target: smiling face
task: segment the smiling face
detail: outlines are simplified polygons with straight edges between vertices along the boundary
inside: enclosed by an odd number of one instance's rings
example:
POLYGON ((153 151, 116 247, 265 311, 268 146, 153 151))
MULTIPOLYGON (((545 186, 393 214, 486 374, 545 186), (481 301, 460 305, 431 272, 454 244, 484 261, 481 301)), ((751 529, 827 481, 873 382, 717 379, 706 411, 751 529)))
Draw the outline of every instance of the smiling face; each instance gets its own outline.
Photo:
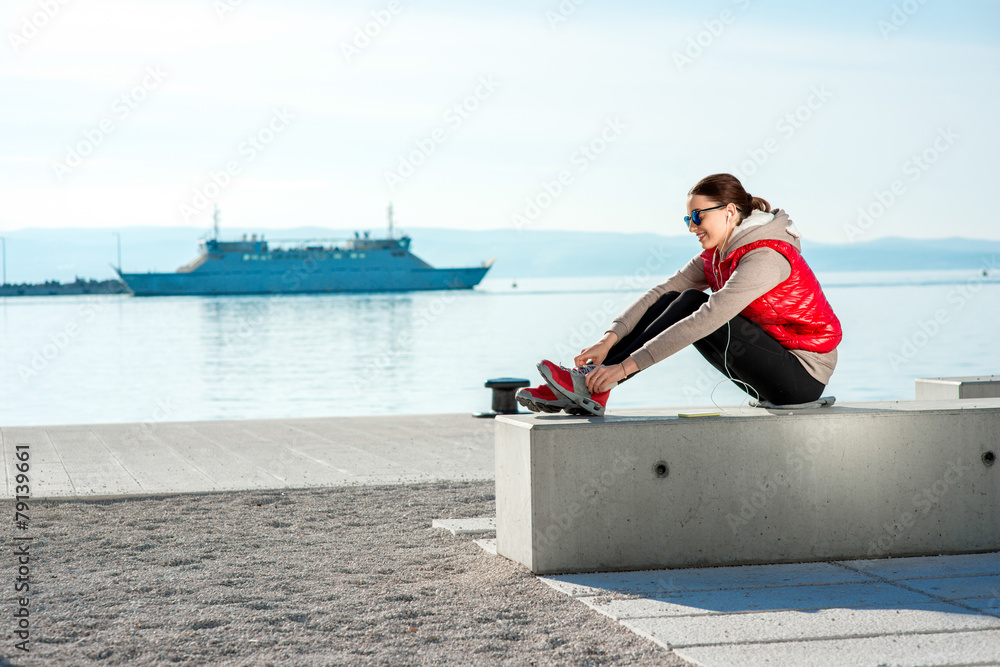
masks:
MULTIPOLYGON (((739 217, 738 212, 734 204, 730 204, 725 207, 699 213, 703 224, 697 225, 692 221, 689 225, 689 231, 697 236, 703 249, 709 249, 721 247, 734 228, 739 217)), ((693 210, 711 209, 721 204, 711 199, 703 195, 687 195, 687 215, 691 215, 693 210)))

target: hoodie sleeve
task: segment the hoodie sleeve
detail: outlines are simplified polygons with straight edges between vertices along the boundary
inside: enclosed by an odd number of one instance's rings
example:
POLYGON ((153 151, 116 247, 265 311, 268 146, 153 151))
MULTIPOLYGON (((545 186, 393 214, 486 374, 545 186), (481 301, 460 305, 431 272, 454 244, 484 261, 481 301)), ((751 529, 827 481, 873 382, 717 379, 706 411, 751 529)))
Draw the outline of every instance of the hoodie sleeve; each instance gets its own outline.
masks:
POLYGON ((710 295, 707 302, 696 311, 665 330, 630 355, 640 371, 674 354, 685 347, 717 330, 738 314, 752 302, 790 277, 791 267, 787 260, 778 252, 770 248, 758 248, 747 253, 742 257, 736 271, 731 276, 722 289, 710 295))
POLYGON ((704 276, 703 261, 700 255, 697 255, 666 281, 654 287, 648 291, 614 320, 611 326, 605 333, 615 333, 620 340, 633 330, 635 326, 651 305, 657 301, 663 294, 672 291, 682 292, 687 289, 692 289, 704 290, 708 288, 708 284, 704 276))

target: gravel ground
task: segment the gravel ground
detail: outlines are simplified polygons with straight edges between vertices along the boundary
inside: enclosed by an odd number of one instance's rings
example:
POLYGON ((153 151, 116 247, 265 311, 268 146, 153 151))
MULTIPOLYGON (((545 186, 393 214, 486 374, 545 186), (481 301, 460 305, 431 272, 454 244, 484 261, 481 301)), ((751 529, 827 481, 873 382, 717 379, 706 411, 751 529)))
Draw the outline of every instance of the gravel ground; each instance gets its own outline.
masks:
POLYGON ((495 515, 493 481, 263 492, 253 491, 94 501, 34 501, 30 511, 32 529, 31 652, 27 655, 15 650, 7 632, 0 665, 173 664, 265 665, 548 664, 607 665, 630 664, 687 665, 683 660, 543 584, 521 566, 487 554, 469 540, 430 527, 432 519, 495 515))

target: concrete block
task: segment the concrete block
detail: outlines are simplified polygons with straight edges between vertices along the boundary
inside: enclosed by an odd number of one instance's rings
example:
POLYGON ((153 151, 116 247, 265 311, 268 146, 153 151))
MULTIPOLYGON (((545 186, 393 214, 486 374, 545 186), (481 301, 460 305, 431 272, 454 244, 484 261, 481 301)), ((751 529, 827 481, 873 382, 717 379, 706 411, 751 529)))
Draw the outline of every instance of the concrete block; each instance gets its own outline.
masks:
POLYGON ((916 400, 949 400, 960 399, 993 398, 1000 397, 1000 376, 968 376, 964 377, 916 378, 915 396, 916 400))
POLYGON ((997 617, 1000 613, 1000 596, 989 598, 978 597, 976 598, 963 598, 952 600, 953 603, 962 605, 979 610, 997 617))
POLYGON ((777 587, 806 585, 876 581, 871 575, 829 563, 801 563, 795 564, 655 570, 632 572, 607 572, 546 576, 538 577, 542 582, 572 597, 590 597, 605 596, 610 593, 638 596, 661 596, 675 593, 717 589, 777 587))
POLYGON ((926 604, 937 601, 927 595, 889 584, 890 583, 869 583, 831 584, 750 589, 725 589, 693 591, 645 597, 624 597, 620 599, 607 595, 577 598, 595 610, 617 620, 652 617, 686 617, 766 611, 808 610, 827 607, 846 608, 881 607, 885 608, 926 604))
POLYGON ((488 554, 493 556, 497 556, 496 547, 496 542, 495 538, 488 538, 486 539, 482 539, 474 540, 474 543, 482 549, 488 554))
POLYGON ((968 632, 921 633, 846 639, 731 644, 677 649, 676 653, 683 659, 705 666, 756 665, 794 665, 798 667, 842 667, 846 665, 892 665, 896 667, 916 667, 968 665, 992 665, 1000 663, 1000 630, 981 630, 968 632))
POLYGON ((541 574, 820 561, 983 552, 1000 550, 1000 466, 992 465, 1000 445, 1000 399, 942 401, 896 401, 848 404, 790 414, 760 409, 728 410, 721 417, 678 418, 676 410, 645 411, 643 415, 612 415, 602 418, 543 415, 497 417, 496 424, 497 552, 541 574))
POLYGON ((862 572, 875 578, 890 580, 924 579, 957 576, 991 575, 1000 572, 1000 553, 981 553, 961 555, 846 561, 842 563, 845 567, 862 572))
MULTIPOLYGON (((959 608, 943 603, 929 603, 908 606, 887 611, 886 607, 840 608, 740 613, 704 616, 657 617, 631 619, 625 624, 635 632, 673 649, 696 646, 709 646, 721 644, 778 642, 811 639, 851 638, 859 636, 891 635, 990 629, 1000 628, 1000 619, 990 616, 970 614, 959 608)), ((801 665, 800 658, 786 664, 801 665)))
POLYGON ((903 583, 911 588, 945 599, 978 598, 993 598, 1000 597, 1000 575, 983 575, 971 577, 950 577, 931 579, 903 580, 903 583))
POLYGON ((432 520, 432 527, 444 529, 449 531, 454 535, 479 535, 487 533, 491 533, 495 531, 495 517, 473 517, 475 518, 451 519, 436 519, 432 520))

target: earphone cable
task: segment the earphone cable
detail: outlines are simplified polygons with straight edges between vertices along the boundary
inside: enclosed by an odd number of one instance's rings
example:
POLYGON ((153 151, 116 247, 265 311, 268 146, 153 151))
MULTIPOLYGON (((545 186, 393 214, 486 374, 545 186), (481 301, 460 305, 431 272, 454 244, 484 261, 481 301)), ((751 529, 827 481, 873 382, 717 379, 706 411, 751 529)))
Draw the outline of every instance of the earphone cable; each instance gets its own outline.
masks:
MULTIPOLYGON (((760 399, 759 392, 750 384, 738 379, 734 378, 728 369, 728 351, 731 340, 731 322, 727 319, 727 340, 723 355, 723 368, 728 379, 735 384, 740 385, 753 392, 755 398, 759 403, 760 399)), ((721 261, 716 261, 718 257, 718 247, 716 247, 713 253, 712 262, 712 269, 713 275, 716 279, 716 283, 722 290, 721 267, 721 261)), ((729 414, 727 410, 717 404, 714 398, 714 394, 718 387, 727 381, 722 379, 713 389, 710 395, 710 399, 715 407, 725 414, 729 414)), ((728 244, 730 231, 727 235, 723 245, 728 244)), ((749 400, 749 391, 747 391, 747 396, 749 400)))

